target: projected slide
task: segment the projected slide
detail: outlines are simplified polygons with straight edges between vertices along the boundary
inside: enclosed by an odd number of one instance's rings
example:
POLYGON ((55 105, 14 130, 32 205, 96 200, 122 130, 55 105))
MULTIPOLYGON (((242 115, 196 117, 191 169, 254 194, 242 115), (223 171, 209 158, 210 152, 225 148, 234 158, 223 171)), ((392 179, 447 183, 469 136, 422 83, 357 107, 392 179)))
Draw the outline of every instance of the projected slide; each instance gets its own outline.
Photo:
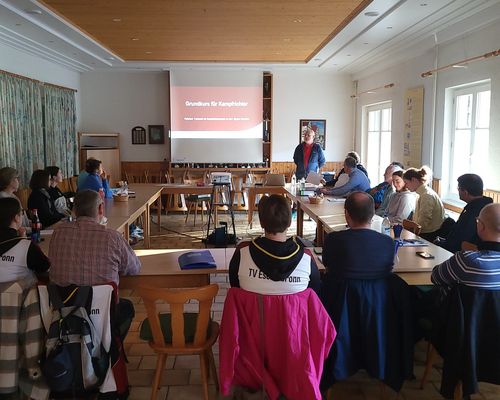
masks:
POLYGON ((262 138, 262 102, 261 97, 262 89, 258 87, 172 87, 171 93, 176 102, 172 104, 172 138, 196 138, 200 139, 223 138, 233 139, 238 138, 262 138))
POLYGON ((257 163, 262 162, 262 141, 263 137, 262 118, 262 73, 258 71, 233 71, 175 70, 170 73, 171 133, 171 162, 210 162, 257 163))

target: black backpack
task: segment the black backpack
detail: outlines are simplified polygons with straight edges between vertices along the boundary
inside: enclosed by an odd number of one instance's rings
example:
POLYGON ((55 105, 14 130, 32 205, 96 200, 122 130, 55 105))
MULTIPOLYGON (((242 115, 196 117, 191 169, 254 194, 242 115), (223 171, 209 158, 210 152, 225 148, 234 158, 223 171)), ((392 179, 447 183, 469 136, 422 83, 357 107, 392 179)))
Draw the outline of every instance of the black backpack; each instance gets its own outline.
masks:
POLYGON ((105 350, 101 342, 101 337, 97 334, 88 312, 92 303, 92 287, 86 286, 80 287, 76 286, 60 287, 53 285, 48 285, 48 290, 50 302, 52 306, 52 321, 48 332, 46 356, 42 366, 42 370, 48 385, 52 392, 77 394, 97 389, 103 382, 109 367, 109 355, 105 350))

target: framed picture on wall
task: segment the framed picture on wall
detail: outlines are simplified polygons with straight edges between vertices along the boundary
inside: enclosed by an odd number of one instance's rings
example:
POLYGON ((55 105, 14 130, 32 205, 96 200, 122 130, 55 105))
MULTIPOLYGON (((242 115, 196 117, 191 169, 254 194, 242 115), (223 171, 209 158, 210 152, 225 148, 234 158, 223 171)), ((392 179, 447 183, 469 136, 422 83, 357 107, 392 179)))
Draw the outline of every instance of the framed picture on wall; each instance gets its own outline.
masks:
POLYGON ((132 144, 146 144, 146 132, 145 128, 140 126, 135 126, 137 127, 132 128, 132 144))
POLYGON ((326 120, 322 119, 301 119, 299 125, 299 143, 302 142, 303 136, 305 132, 306 132, 308 128, 312 129, 315 133, 315 143, 321 144, 320 145, 324 151, 326 147, 326 120))
POLYGON ((148 125, 149 140, 149 144, 164 144, 164 126, 162 125, 148 125))

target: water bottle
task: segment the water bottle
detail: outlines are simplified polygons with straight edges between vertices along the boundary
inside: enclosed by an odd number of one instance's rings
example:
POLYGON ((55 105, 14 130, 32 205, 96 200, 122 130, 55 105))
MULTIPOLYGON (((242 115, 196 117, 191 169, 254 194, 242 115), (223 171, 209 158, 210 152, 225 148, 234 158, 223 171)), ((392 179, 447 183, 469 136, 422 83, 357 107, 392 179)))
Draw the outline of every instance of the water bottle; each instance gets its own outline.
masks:
POLYGON ((104 215, 104 208, 105 204, 104 199, 105 201, 105 195, 104 190, 101 186, 101 188, 99 188, 99 192, 98 192, 100 197, 102 201, 103 209, 103 217, 104 215))
POLYGON ((296 179, 296 175, 294 173, 291 178, 291 184, 293 188, 295 188, 297 183, 296 179))
POLYGON ((385 215, 382 222, 381 227, 382 225, 381 232, 382 233, 390 236, 391 234, 391 225, 390 221, 387 216, 388 215, 385 215))
POLYGON ((31 213, 32 214, 31 229, 32 227, 31 237, 31 241, 34 243, 38 243, 42 240, 40 240, 41 234, 40 235, 41 227, 41 223, 39 219, 37 209, 33 209, 31 213))
POLYGON ((303 196, 305 195, 305 178, 302 178, 300 181, 300 195, 303 196))

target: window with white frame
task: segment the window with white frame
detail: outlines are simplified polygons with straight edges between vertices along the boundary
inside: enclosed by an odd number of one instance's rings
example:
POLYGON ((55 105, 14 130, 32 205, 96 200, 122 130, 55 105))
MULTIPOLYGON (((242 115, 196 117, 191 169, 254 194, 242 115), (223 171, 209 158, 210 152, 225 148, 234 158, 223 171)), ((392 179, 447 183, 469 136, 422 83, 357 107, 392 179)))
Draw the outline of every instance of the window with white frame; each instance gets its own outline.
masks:
POLYGON ((457 183, 457 178, 466 173, 475 173, 485 178, 484 174, 485 170, 484 166, 488 165, 490 112, 490 97, 491 92, 489 82, 470 86, 458 88, 453 90, 453 108, 451 125, 450 158, 450 169, 448 193, 448 197, 454 198, 458 198, 457 183))
POLYGON ((391 125, 392 105, 391 101, 377 104, 366 106, 364 115, 365 125, 365 151, 367 164, 366 166, 372 187, 376 185, 384 180, 383 176, 385 169, 391 162, 391 125))

